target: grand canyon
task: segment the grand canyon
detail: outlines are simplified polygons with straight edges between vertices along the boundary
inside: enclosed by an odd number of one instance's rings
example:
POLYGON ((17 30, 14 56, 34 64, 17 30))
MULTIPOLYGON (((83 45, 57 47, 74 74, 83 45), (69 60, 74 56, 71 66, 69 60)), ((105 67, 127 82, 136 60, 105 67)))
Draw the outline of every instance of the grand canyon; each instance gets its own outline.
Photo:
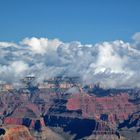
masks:
POLYGON ((132 89, 118 89, 114 88, 106 89, 101 87, 99 83, 87 85, 83 85, 80 81, 79 77, 63 77, 61 76, 52 78, 44 81, 44 82, 36 84, 35 82, 35 77, 31 76, 27 76, 21 80, 22 87, 18 88, 14 88, 11 84, 1 84, 0 93, 0 140, 65 140, 65 139, 70 140, 121 140, 138 139, 140 135, 140 95, 139 97, 140 91, 138 88, 132 89))

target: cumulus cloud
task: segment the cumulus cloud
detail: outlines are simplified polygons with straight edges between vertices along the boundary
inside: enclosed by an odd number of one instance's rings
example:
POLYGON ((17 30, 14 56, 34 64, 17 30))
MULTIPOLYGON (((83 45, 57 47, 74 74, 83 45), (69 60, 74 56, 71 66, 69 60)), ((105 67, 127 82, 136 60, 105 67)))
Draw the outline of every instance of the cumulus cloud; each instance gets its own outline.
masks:
POLYGON ((135 41, 133 45, 135 48, 140 49, 140 32, 136 32, 138 33, 135 33, 132 37, 133 40, 135 41))
POLYGON ((7 47, 14 46, 12 47, 17 47, 19 46, 15 43, 11 42, 0 42, 0 47, 6 48, 7 47))
POLYGON ((138 42, 140 42, 140 32, 135 33, 132 37, 132 39, 138 42))
POLYGON ((17 75, 27 70, 28 68, 28 64, 24 63, 26 62, 20 61, 15 61, 13 62, 12 62, 11 66, 12 70, 13 68, 14 70, 17 75))
POLYGON ((27 75, 34 75, 37 77, 37 81, 40 82, 46 79, 57 76, 77 76, 81 77, 82 81, 87 84, 100 82, 102 86, 107 87, 140 87, 140 77, 139 79, 140 74, 139 70, 140 66, 140 51, 138 47, 140 41, 139 38, 139 33, 136 33, 133 37, 134 41, 133 43, 125 42, 118 40, 110 42, 105 42, 94 44, 84 45, 79 42, 70 42, 66 43, 61 41, 58 39, 38 38, 34 37, 30 38, 26 38, 18 43, 4 42, 0 42, 0 82, 7 82, 14 83, 19 82, 20 79, 27 75))
POLYGON ((46 39, 48 38, 43 38, 37 39, 39 38, 31 37, 33 38, 28 38, 22 39, 24 40, 20 43, 23 45, 25 45, 29 46, 29 49, 35 53, 42 54, 47 53, 45 52, 49 49, 56 49, 58 46, 59 45, 62 43, 57 39, 51 40, 46 39))

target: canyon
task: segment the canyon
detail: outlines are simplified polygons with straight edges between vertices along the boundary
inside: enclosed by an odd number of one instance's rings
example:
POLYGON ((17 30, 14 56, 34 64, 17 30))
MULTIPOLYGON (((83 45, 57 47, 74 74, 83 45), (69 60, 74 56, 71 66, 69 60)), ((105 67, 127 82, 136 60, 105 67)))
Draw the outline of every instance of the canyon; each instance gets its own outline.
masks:
POLYGON ((25 77, 22 81, 22 87, 17 89, 10 85, 1 85, 0 98, 0 140, 19 140, 23 138, 27 140, 51 140, 55 139, 62 140, 68 139, 69 140, 88 140, 93 139, 100 140, 98 139, 109 140, 127 140, 132 128, 134 132, 133 134, 136 138, 139 136, 140 122, 139 124, 140 96, 139 97, 140 89, 105 89, 99 86, 99 84, 85 85, 81 84, 78 77, 57 77, 50 79, 38 84, 34 84, 35 77, 29 77, 25 77))

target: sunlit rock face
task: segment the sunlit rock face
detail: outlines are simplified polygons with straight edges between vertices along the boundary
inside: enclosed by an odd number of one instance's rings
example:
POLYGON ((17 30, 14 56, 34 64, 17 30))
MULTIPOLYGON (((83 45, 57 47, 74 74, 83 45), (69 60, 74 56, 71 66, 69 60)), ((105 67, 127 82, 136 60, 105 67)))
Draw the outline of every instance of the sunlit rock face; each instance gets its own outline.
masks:
POLYGON ((35 140, 31 135, 29 131, 25 126, 15 125, 9 125, 11 126, 6 126, 0 129, 2 129, 6 132, 2 134, 1 132, 0 136, 0 140, 24 140, 22 139, 27 140, 35 140))

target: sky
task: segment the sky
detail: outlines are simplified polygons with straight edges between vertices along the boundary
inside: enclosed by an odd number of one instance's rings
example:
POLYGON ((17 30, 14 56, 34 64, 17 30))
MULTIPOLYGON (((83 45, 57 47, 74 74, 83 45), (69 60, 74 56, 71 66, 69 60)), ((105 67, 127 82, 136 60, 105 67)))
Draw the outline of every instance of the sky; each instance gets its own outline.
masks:
POLYGON ((22 78, 28 75, 35 75, 38 84, 47 79, 58 76, 79 76, 83 84, 99 83, 106 88, 121 88, 140 87, 140 11, 140 0, 0 0, 0 83, 6 83, 19 84, 22 78))
POLYGON ((125 41, 131 41, 131 36, 135 33, 140 31, 140 0, 0 0, 0 41, 10 41, 17 42, 21 40, 26 37, 46 37, 52 39, 57 38, 65 42, 79 41, 85 44, 95 43, 104 41, 108 41, 117 40, 121 39, 125 41))

